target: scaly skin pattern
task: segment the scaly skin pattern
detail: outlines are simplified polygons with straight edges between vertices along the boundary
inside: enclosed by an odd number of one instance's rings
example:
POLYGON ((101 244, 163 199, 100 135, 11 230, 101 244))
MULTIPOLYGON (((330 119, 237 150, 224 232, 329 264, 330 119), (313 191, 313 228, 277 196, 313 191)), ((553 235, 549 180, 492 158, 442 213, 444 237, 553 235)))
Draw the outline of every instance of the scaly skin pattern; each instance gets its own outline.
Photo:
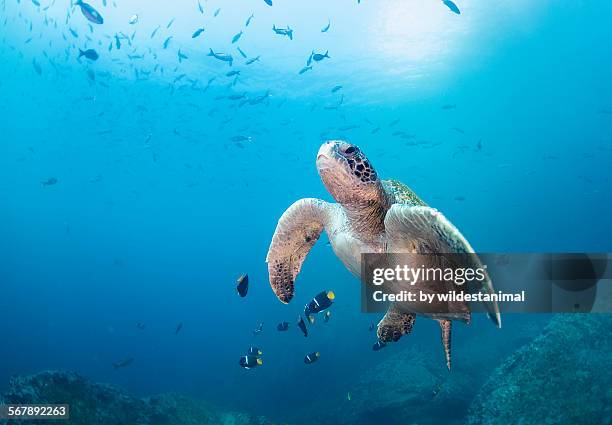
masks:
POLYGON ((382 183, 384 189, 387 195, 391 197, 392 201, 391 203, 396 203, 408 205, 413 206, 426 206, 428 205, 418 197, 415 192, 410 189, 407 185, 396 180, 383 180, 382 183))

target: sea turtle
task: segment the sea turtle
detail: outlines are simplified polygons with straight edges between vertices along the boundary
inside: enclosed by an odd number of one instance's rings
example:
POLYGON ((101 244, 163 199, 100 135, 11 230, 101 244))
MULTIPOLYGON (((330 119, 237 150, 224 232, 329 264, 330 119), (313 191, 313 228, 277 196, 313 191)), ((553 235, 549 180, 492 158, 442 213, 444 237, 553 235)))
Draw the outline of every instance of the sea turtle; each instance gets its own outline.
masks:
MULTIPOLYGON (((380 179, 372 164, 358 147, 345 141, 332 140, 323 143, 318 152, 316 163, 321 178, 326 188, 338 203, 329 203, 319 199, 309 198, 298 200, 286 210, 279 220, 266 258, 271 288, 282 303, 290 302, 294 294, 294 282, 308 253, 324 229, 336 255, 355 276, 361 277, 361 253, 474 253, 472 247, 456 228, 438 211, 428 206, 406 185, 398 181, 380 179)), ((382 342, 397 341, 403 335, 411 332, 416 316, 414 309, 407 311, 403 303, 395 303, 390 306, 377 328, 377 336, 382 342)), ((471 314, 467 305, 458 303, 455 314, 423 314, 438 321, 440 325, 447 365, 450 371, 451 361, 450 350, 451 320, 460 320, 469 323, 471 314)), ((501 318, 496 302, 486 306, 490 317, 497 326, 501 327, 501 318)), ((483 287, 486 292, 493 293, 493 287, 487 274, 483 287)))

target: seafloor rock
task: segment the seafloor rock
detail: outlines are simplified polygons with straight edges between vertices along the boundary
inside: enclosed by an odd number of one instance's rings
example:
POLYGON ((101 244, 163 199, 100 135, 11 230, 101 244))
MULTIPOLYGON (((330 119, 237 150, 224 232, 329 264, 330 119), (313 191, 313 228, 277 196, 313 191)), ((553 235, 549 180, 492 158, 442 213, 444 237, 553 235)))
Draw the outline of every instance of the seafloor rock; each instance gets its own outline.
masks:
MULTIPOLYGON (((12 378, 7 392, 0 398, 0 402, 12 404, 29 404, 52 403, 70 404, 70 421, 50 422, 77 425, 196 425, 202 424, 221 425, 273 425, 266 418, 253 416, 248 414, 232 412, 221 412, 204 403, 173 394, 168 394, 142 399, 131 396, 116 386, 91 383, 76 373, 49 371, 30 376, 12 378)), ((12 425, 19 422, 9 421, 12 425)))
POLYGON ((341 424, 362 425, 378 423, 389 425, 443 425, 461 424, 476 387, 482 382, 458 367, 451 375, 446 369, 440 359, 440 352, 433 352, 421 346, 413 346, 398 352, 362 374, 357 382, 350 386, 350 394, 345 394, 342 401, 334 408, 329 409, 324 418, 317 418, 316 424, 341 424))
POLYGON ((335 393, 326 392, 324 396, 308 406, 309 411, 302 411, 292 419, 292 423, 303 423, 299 418, 308 417, 311 411, 325 412, 309 422, 319 425, 370 425, 374 423, 389 425, 464 425, 473 398, 503 358, 514 350, 537 337, 545 325, 547 318, 536 320, 511 321, 502 331, 488 325, 461 333, 457 332, 453 347, 453 370, 449 373, 445 367, 444 356, 437 334, 431 336, 430 340, 417 342, 407 338, 387 348, 381 353, 384 357, 378 364, 356 371, 354 379, 336 385, 335 393))
POLYGON ((575 425, 612 424, 612 315, 577 314, 555 316, 541 335, 531 343, 518 350, 500 365, 481 389, 471 405, 467 424, 472 425, 527 425, 570 424, 575 425))

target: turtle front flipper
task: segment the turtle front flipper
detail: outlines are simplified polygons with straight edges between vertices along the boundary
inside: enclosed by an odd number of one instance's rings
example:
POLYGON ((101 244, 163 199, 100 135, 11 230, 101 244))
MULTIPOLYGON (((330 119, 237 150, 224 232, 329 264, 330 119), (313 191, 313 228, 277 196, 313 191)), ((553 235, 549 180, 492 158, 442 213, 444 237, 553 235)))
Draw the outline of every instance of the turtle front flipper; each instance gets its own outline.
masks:
POLYGON ((451 330, 452 322, 449 320, 438 320, 441 330, 441 336, 446 358, 447 366, 448 370, 451 371, 451 330))
POLYGON ((411 332, 416 318, 416 315, 412 313, 407 313, 399 311, 396 306, 391 306, 381 321, 379 322, 377 330, 377 336, 380 341, 385 342, 397 342, 403 335, 411 332))
POLYGON ((297 201, 286 210, 279 220, 266 258, 268 266, 270 284, 275 294, 283 303, 287 303, 294 297, 294 282, 308 253, 319 238, 324 228, 328 225, 331 205, 321 200, 310 198, 305 198, 297 201))

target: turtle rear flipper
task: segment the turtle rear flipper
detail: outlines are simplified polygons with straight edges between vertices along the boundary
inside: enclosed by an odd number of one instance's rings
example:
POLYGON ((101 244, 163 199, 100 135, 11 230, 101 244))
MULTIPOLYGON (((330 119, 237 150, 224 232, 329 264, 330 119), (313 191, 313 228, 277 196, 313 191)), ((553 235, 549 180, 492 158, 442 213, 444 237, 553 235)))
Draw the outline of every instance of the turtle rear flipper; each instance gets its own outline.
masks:
POLYGON ((275 294, 283 303, 287 303, 294 297, 294 282, 308 253, 319 238, 324 228, 328 225, 331 205, 321 200, 310 198, 306 198, 297 201, 286 210, 279 220, 266 258, 268 265, 270 284, 275 294))
POLYGON ((395 306, 391 306, 381 321, 379 322, 377 330, 377 336, 380 341, 385 342, 396 342, 405 334, 409 334, 412 330, 416 317, 416 315, 412 313, 405 313, 398 310, 395 306))
MULTIPOLYGON (((426 251, 430 253, 457 253, 474 254, 474 250, 455 226, 441 213, 435 209, 423 206, 412 206, 394 203, 385 216, 385 229, 389 239, 388 253, 401 253, 420 252, 418 247, 426 247, 426 251)), ((497 326, 501 328, 501 318, 497 302, 484 303, 489 317, 497 326)), ((495 293, 490 279, 487 274, 485 279, 482 283, 482 289, 490 294, 495 293)), ((474 268, 484 267, 476 255, 472 255, 468 258, 474 262, 474 268)))

